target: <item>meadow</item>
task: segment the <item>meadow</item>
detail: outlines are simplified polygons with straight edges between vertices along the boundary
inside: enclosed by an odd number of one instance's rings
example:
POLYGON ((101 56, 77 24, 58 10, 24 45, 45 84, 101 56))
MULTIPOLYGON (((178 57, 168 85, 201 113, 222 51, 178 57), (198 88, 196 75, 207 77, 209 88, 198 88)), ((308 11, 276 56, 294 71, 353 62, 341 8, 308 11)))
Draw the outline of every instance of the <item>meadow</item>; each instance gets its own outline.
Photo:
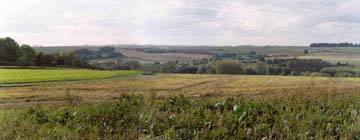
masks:
POLYGON ((358 54, 354 54, 336 53, 313 53, 308 55, 300 56, 297 58, 304 59, 321 59, 321 60, 329 62, 333 64, 337 64, 339 62, 343 64, 348 63, 352 65, 360 66, 360 55, 358 54))
POLYGON ((86 80, 90 80, 108 78, 139 75, 140 73, 136 71, 120 71, 122 70, 114 71, 103 71, 97 70, 75 69, 0 69, 0 84, 14 84, 25 83, 48 82, 69 81, 86 80))

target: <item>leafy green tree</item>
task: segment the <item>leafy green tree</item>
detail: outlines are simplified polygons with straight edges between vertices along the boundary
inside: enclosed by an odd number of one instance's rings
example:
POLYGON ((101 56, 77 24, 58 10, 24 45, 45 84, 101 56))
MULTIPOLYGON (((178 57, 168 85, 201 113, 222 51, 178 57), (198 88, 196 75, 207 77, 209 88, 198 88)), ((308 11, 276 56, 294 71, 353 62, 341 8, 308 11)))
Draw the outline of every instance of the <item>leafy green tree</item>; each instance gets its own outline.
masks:
POLYGON ((176 64, 175 62, 168 62, 164 64, 163 63, 160 69, 160 72, 165 73, 175 73, 176 71, 176 67, 177 69, 176 64))
POLYGON ((21 65, 34 65, 35 61, 34 63, 35 59, 36 53, 29 45, 21 45, 19 49, 20 49, 20 53, 19 62, 21 65))
POLYGON ((142 66, 141 65, 138 61, 129 61, 124 64, 127 66, 132 70, 138 69, 142 66))
POLYGON ((91 56, 95 54, 94 53, 88 49, 84 48, 83 49, 75 50, 74 53, 75 55, 80 57, 81 58, 86 59, 90 59, 94 56, 91 56))
POLYGON ((19 52, 20 52, 19 46, 17 42, 11 38, 7 37, 5 38, 0 38, 0 60, 5 61, 11 62, 15 62, 19 58, 20 54, 19 52))
POLYGON ((44 54, 41 52, 37 54, 35 58, 35 64, 38 66, 42 66, 43 64, 43 62, 42 62, 44 58, 44 54))
POLYGON ((259 63, 256 63, 255 70, 257 74, 263 75, 267 74, 268 68, 267 69, 267 64, 261 62, 257 62, 259 63))
POLYGON ((306 60, 298 59, 289 59, 287 62, 286 66, 289 70, 299 72, 307 71, 312 72, 318 72, 322 69, 326 67, 328 67, 333 66, 330 63, 323 61, 319 59, 310 59, 306 60))
POLYGON ((184 64, 180 65, 180 66, 176 68, 176 72, 179 73, 194 73, 192 74, 197 73, 198 69, 198 67, 192 66, 187 64, 184 64))
POLYGON ((215 69, 217 74, 241 74, 243 71, 243 69, 240 63, 235 61, 220 61, 222 62, 218 62, 215 66, 215 69))

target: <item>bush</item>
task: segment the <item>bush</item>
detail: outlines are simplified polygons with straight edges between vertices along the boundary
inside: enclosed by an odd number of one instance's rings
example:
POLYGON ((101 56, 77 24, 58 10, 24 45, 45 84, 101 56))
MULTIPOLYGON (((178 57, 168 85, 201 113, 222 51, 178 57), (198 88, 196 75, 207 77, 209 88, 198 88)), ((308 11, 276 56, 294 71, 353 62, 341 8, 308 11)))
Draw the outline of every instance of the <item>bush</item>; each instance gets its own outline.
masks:
POLYGON ((353 77, 354 75, 352 73, 348 72, 339 72, 334 75, 337 77, 353 77))
POLYGON ((323 68, 320 72, 329 74, 333 76, 342 77, 349 77, 358 76, 359 72, 359 68, 358 67, 350 66, 336 66, 338 67, 333 67, 323 68))
POLYGON ((215 69, 217 74, 241 74, 243 71, 242 67, 240 63, 235 61, 220 61, 222 62, 218 62, 215 66, 215 69))
POLYGON ((307 71, 303 72, 300 72, 300 75, 303 76, 309 76, 311 74, 307 71))

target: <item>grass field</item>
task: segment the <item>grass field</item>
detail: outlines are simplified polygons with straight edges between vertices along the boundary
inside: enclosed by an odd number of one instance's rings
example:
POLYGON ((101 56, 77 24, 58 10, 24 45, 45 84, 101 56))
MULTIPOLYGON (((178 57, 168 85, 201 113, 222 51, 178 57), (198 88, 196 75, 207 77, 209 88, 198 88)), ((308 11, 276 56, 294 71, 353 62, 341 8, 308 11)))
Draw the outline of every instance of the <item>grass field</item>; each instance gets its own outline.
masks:
POLYGON ((140 73, 136 71, 104 71, 96 70, 74 69, 0 69, 0 84, 9 84, 26 83, 45 82, 66 81, 89 80, 117 77, 138 75, 140 73))
POLYGON ((143 79, 118 79, 102 81, 92 81, 72 83, 50 83, 27 87, 14 87, 0 88, 0 118, 0 139, 237 139, 358 139, 360 135, 360 91, 359 78, 338 78, 282 76, 246 76, 224 75, 181 75, 167 74, 159 77, 143 79))
POLYGON ((354 54, 336 53, 316 53, 308 55, 298 57, 298 58, 303 59, 320 59, 324 61, 327 61, 333 64, 335 64, 339 62, 345 64, 343 63, 348 63, 353 65, 360 66, 360 55, 358 54, 354 54))
POLYGON ((339 47, 335 49, 338 50, 340 52, 347 53, 356 54, 360 54, 360 48, 358 47, 339 47))

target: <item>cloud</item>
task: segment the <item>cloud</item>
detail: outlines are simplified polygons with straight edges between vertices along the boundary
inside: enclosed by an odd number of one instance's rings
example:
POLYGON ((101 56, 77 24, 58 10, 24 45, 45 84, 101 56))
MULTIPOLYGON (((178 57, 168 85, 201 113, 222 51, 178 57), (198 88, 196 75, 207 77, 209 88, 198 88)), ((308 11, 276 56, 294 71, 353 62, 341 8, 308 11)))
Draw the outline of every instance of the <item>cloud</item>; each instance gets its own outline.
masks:
POLYGON ((359 42, 360 30, 360 16, 358 12, 360 2, 356 0, 271 0, 168 0, 90 0, 29 0, 25 1, 19 0, 0 0, 0 36, 11 36, 21 43, 45 45, 65 45, 134 43, 139 44, 174 44, 197 45, 232 45, 247 44, 264 45, 269 44, 292 45, 307 45, 313 42, 359 42))

